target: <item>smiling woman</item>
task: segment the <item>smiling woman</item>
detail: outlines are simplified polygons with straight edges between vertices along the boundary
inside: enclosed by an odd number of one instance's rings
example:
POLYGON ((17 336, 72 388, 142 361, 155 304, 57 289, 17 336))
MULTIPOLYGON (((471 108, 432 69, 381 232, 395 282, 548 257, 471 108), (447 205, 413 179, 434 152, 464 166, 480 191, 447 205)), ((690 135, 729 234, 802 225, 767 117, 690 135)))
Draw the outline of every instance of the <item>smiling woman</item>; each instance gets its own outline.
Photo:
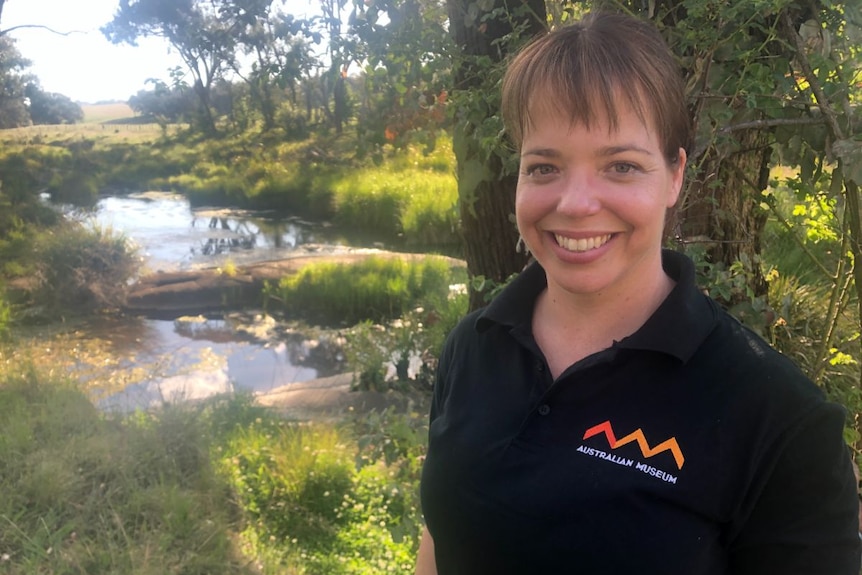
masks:
POLYGON ((693 262, 680 253, 662 249, 665 215, 678 199, 691 136, 683 82, 674 57, 650 23, 628 16, 599 13, 540 37, 511 61, 503 83, 503 116, 522 157, 515 201, 518 229, 535 260, 486 307, 465 317, 449 336, 439 360, 421 492, 426 527, 416 572, 422 575, 496 575, 578 573, 659 573, 667 575, 859 574, 856 488, 842 431, 844 414, 794 365, 697 289, 693 262))
POLYGON ((0 20, 0 30, 8 30, 21 54, 33 63, 29 72, 36 76, 44 91, 60 93, 78 102, 93 102, 115 100, 125 101, 139 90, 145 89, 147 78, 157 78, 167 82, 169 69, 183 64, 178 55, 170 52, 168 43, 158 38, 142 39, 137 46, 113 45, 98 29, 111 20, 119 0, 89 0, 85 6, 66 0, 6 0, 0 20))

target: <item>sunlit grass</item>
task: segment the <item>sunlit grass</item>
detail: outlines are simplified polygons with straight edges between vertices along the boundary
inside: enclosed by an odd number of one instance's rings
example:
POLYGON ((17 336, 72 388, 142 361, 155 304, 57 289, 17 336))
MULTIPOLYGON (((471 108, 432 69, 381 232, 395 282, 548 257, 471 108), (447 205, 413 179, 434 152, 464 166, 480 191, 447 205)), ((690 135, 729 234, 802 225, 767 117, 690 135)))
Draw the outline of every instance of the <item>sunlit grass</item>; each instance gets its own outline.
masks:
POLYGON ((222 397, 196 404, 169 405, 155 411, 124 416, 100 414, 72 381, 49 375, 31 363, 16 360, 12 369, 0 369, 0 518, 0 571, 14 575, 36 573, 194 574, 291 573, 362 574, 411 573, 419 536, 418 481, 427 430, 424 417, 380 413, 354 424, 347 420, 340 426, 286 422, 243 396, 222 397))
POLYGON ((84 113, 84 118, 83 122, 87 124, 93 124, 135 117, 135 113, 127 103, 121 102, 113 102, 115 103, 95 104, 83 104, 81 107, 84 113))
POLYGON ((297 273, 282 279, 277 286, 269 286, 265 293, 268 307, 274 311, 284 311, 295 317, 301 317, 326 323, 351 325, 364 320, 377 321, 396 318, 420 303, 446 297, 451 276, 450 265, 445 259, 430 257, 408 262, 401 258, 371 257, 353 264, 324 262, 309 264, 297 273))
POLYGON ((84 204, 93 203, 104 189, 122 192, 154 189, 184 192, 193 205, 220 205, 289 211, 305 217, 334 220, 342 227, 373 235, 387 242, 401 242, 413 246, 452 246, 458 244, 457 186, 450 138, 442 133, 430 153, 414 146, 403 150, 388 150, 376 163, 370 158, 356 158, 349 137, 337 139, 321 137, 288 143, 271 141, 271 135, 244 133, 209 140, 179 135, 177 126, 164 131, 139 125, 104 124, 96 121, 122 112, 96 106, 102 116, 91 115, 93 122, 75 126, 36 126, 0 132, 0 163, 4 189, 14 194, 50 193, 55 200, 84 204))
POLYGON ((169 410, 122 420, 101 415, 75 385, 58 377, 49 378, 32 366, 18 364, 17 375, 0 374, 0 491, 0 572, 14 574, 45 573, 247 573, 231 542, 231 506, 223 494, 223 487, 209 465, 208 446, 201 433, 202 419, 192 410, 169 410))

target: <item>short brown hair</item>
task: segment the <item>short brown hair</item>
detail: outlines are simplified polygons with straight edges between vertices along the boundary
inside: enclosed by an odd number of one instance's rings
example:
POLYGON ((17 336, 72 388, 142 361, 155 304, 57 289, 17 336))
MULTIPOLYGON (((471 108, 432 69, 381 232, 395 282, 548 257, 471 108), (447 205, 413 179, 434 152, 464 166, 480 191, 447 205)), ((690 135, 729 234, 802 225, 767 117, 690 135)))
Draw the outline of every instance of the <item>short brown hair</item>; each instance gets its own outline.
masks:
POLYGON ((652 23, 631 16, 602 12, 589 14, 579 22, 560 28, 536 39, 515 56, 509 65, 503 81, 502 94, 502 115, 510 136, 519 149, 526 129, 530 126, 532 113, 542 106, 569 116, 573 124, 580 122, 588 127, 597 120, 597 113, 605 112, 613 129, 617 124, 616 101, 622 96, 643 121, 652 120, 668 162, 673 165, 679 158, 679 148, 689 149, 691 137, 691 126, 685 98, 685 88, 681 72, 674 56, 652 23))

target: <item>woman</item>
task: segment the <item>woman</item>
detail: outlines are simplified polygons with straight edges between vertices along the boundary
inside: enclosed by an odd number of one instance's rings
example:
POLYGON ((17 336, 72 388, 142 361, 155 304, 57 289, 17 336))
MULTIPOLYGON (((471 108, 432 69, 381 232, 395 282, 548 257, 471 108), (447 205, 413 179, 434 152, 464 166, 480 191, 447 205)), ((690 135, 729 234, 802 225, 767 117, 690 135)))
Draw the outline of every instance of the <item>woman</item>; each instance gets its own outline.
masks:
POLYGON ((432 408, 429 449, 423 473, 422 498, 426 524, 417 567, 417 574, 554 574, 558 573, 661 574, 857 574, 859 566, 855 485, 842 434, 844 415, 794 365, 729 316, 695 287, 693 263, 680 254, 661 250, 665 213, 676 204, 682 185, 690 133, 681 77, 672 54, 651 25, 627 16, 594 13, 581 22, 538 38, 512 61, 503 84, 503 111, 508 129, 521 153, 515 217, 523 240, 535 259, 486 309, 468 315, 450 335, 442 353, 432 408))

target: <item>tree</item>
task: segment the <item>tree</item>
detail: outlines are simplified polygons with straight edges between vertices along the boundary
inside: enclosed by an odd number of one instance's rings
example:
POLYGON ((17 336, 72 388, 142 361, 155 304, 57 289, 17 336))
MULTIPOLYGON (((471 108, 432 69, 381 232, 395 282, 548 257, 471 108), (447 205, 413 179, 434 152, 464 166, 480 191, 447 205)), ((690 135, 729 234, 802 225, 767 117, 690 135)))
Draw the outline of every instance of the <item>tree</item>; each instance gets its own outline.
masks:
POLYGON ((221 18, 226 5, 231 5, 230 0, 206 2, 199 0, 121 0, 113 20, 101 28, 104 35, 113 43, 127 43, 134 46, 139 38, 152 36, 164 38, 177 50, 193 77, 193 89, 199 100, 198 124, 207 134, 216 132, 215 120, 210 102, 212 86, 223 70, 225 64, 233 59, 235 29, 232 23, 221 18))
POLYGON ((451 86, 451 67, 452 41, 447 29, 446 7, 438 0, 380 0, 373 2, 355 4, 350 20, 350 32, 356 40, 355 57, 363 66, 357 127, 360 137, 360 146, 378 148, 387 143, 398 145, 408 141, 421 140, 431 147, 434 142, 435 132, 445 126, 448 90, 451 86))
POLYGON ((346 81, 348 69, 353 60, 354 50, 351 50, 351 44, 342 34, 342 14, 345 8, 346 0, 321 0, 320 5, 323 15, 322 22, 327 34, 328 56, 330 63, 327 70, 324 74, 320 86, 324 89, 325 97, 323 102, 324 110, 337 135, 341 134, 349 113, 349 107, 346 81), (327 104, 331 96, 332 108, 327 104))
POLYGON ((33 124, 40 125, 73 124, 84 119, 82 107, 65 95, 45 92, 37 83, 31 82, 25 89, 26 96, 29 101, 29 115, 33 124))
POLYGON ((28 125, 30 123, 30 119, 25 100, 26 96, 25 92, 27 84, 33 81, 33 77, 23 72, 30 64, 30 60, 24 59, 15 46, 14 40, 7 36, 0 36, 0 129, 11 128, 28 125))
POLYGON ((498 83, 501 77, 501 61, 521 43, 544 30, 547 21, 544 1, 524 0, 511 4, 502 0, 475 2, 468 0, 447 0, 450 32, 460 53, 455 62, 453 103, 455 124, 453 136, 453 146, 456 157, 462 230, 466 260, 471 277, 491 280, 481 285, 473 285, 470 296, 470 308, 474 309, 485 304, 485 295, 492 285, 501 283, 524 267, 526 255, 516 252, 518 234, 513 220, 516 177, 513 163, 506 147, 499 112, 498 83))
POLYGON ((237 0, 229 10, 232 19, 237 22, 237 44, 244 54, 253 58, 250 71, 246 72, 235 58, 229 63, 232 70, 247 83, 252 98, 263 118, 265 132, 275 126, 277 108, 286 89, 292 105, 297 106, 297 90, 299 83, 310 71, 316 63, 316 59, 312 56, 310 44, 321 42, 321 34, 313 30, 307 20, 295 18, 291 15, 272 11, 272 0, 237 0))

